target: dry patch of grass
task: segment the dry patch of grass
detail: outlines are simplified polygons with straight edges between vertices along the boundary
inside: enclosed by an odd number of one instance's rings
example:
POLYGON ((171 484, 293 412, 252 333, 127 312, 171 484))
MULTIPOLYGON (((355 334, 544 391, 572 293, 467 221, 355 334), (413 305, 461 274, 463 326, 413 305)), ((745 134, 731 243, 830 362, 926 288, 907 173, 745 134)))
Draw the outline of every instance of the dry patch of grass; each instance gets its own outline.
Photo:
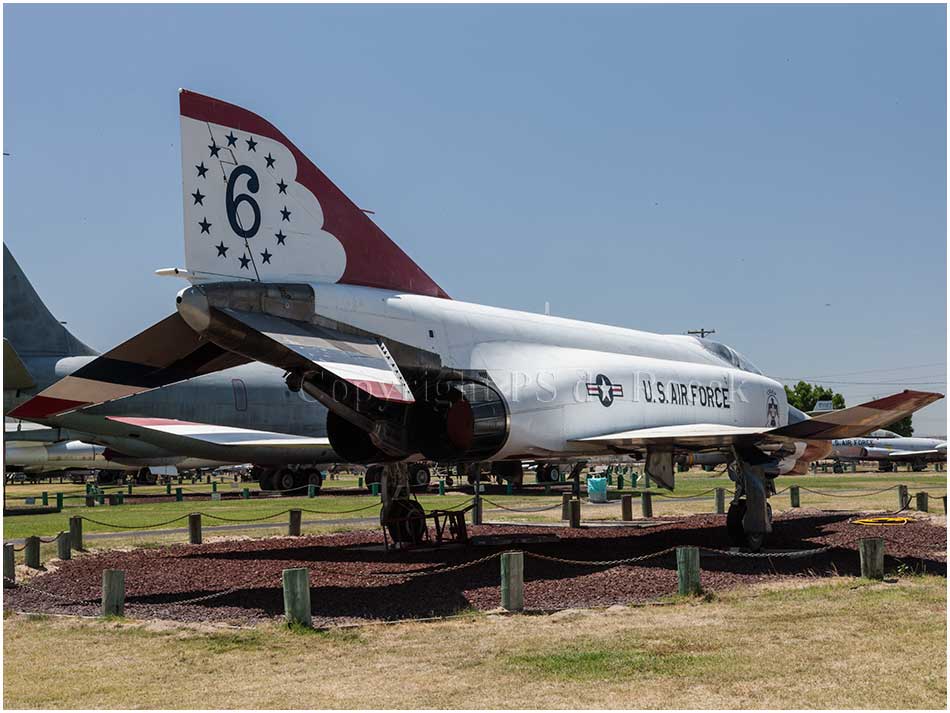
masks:
POLYGON ((221 626, 9 616, 4 621, 4 705, 19 708, 190 708, 212 706, 227 708, 599 708, 793 708, 858 707, 944 708, 946 704, 946 579, 935 577, 910 577, 891 585, 852 579, 827 579, 802 588, 799 583, 748 588, 701 600, 681 600, 668 606, 618 607, 545 616, 478 615, 449 620, 315 632, 289 629, 277 623, 238 629, 221 626))

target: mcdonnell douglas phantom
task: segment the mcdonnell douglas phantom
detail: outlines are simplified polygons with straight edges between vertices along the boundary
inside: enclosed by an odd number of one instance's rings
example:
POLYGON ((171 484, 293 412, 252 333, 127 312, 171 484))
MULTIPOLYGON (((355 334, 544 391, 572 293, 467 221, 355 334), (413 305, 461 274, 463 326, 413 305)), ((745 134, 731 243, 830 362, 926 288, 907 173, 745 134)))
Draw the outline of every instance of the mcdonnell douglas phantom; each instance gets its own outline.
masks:
MULTIPOLYGON (((249 110, 182 89, 180 101, 186 267, 159 270, 192 283, 178 294, 176 313, 50 387, 11 414, 33 419, 74 411, 107 398, 116 399, 216 370, 221 362, 262 362, 283 370, 288 390, 307 393, 327 408, 327 433, 332 449, 348 462, 383 463, 418 458, 463 464, 493 461, 519 470, 524 459, 578 466, 586 457, 619 454, 645 458, 647 473, 663 486, 674 488, 674 458, 703 451, 727 464, 736 489, 727 520, 731 535, 756 550, 771 529, 770 498, 777 475, 805 472, 808 462, 829 454, 832 439, 861 436, 941 398, 940 394, 910 391, 813 418, 789 406, 781 383, 762 374, 745 356, 725 345, 684 335, 665 335, 454 301, 278 129, 249 110)), ((396 499, 390 512, 409 513, 415 506, 396 499)))

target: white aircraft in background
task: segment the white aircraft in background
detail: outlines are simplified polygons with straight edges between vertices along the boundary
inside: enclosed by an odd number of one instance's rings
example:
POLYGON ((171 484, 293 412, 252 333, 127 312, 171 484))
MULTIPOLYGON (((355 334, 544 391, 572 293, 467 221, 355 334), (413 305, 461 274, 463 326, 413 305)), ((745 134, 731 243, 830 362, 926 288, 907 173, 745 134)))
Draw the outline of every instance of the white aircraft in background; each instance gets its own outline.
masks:
MULTIPOLYGON (((651 478, 669 489, 674 487, 673 458, 698 451, 727 464, 736 487, 728 518, 730 534, 757 549, 772 526, 768 501, 776 475, 807 470, 807 464, 830 453, 832 439, 861 436, 941 398, 940 394, 910 391, 813 418, 789 406, 781 383, 763 375, 747 358, 723 344, 681 335, 665 335, 454 301, 272 124, 240 107, 184 90, 180 94, 186 267, 158 271, 191 281, 177 296, 177 313, 93 361, 14 410, 12 417, 43 417, 130 395, 210 371, 221 350, 284 369, 288 389, 303 390, 328 407, 327 430, 332 449, 350 463, 386 463, 416 458, 466 464, 493 460, 493 468, 520 471, 523 459, 574 466, 575 475, 586 457, 619 453, 644 458, 651 478), (174 322, 175 341, 162 338, 174 322)), ((405 516, 419 505, 396 499, 384 515, 405 516)))
POLYGON ((881 470, 891 470, 896 463, 910 463, 915 471, 924 470, 928 463, 947 463, 947 443, 945 439, 918 437, 905 437, 891 431, 880 429, 872 432, 865 437, 835 439, 832 443, 831 457, 846 461, 869 460, 878 461, 881 470))

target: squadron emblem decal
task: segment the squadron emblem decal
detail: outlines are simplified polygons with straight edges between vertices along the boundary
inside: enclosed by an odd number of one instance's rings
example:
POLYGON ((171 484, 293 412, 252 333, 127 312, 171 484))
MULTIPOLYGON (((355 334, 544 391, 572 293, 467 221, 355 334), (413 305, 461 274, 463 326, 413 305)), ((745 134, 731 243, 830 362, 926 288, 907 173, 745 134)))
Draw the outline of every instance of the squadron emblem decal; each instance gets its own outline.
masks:
POLYGON ((623 387, 619 384, 612 384, 608 377, 602 374, 598 374, 595 381, 587 383, 587 392, 589 396, 597 396, 604 407, 610 407, 616 397, 623 398, 623 387))
POLYGON ((766 404, 767 410, 767 427, 777 427, 779 424, 779 406, 776 394, 773 390, 769 389, 767 392, 767 400, 766 404))

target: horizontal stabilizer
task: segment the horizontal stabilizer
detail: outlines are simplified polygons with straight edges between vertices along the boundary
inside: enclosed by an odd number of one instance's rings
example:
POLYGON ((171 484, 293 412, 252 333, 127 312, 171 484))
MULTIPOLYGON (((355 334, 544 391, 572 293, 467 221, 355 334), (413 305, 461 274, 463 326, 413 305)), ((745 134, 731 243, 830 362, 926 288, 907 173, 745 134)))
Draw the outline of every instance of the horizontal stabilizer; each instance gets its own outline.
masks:
POLYGON ((106 417, 111 421, 184 439, 220 446, 269 448, 308 447, 318 451, 326 451, 330 456, 331 448, 328 438, 314 438, 276 432, 258 430, 159 418, 106 417))
POLYGON ((260 313, 225 309, 222 312, 253 332, 267 338, 281 347, 285 355, 288 351, 297 358, 289 361, 279 356, 269 363, 286 369, 299 368, 306 370, 312 367, 322 369, 378 399, 397 402, 413 402, 414 398, 397 365, 381 342, 371 337, 362 337, 311 324, 260 313), (305 361, 301 366, 300 357, 305 361))
POLYGON ((651 446, 673 445, 686 449, 698 449, 732 445, 742 438, 753 438, 764 433, 764 427, 740 427, 716 424, 688 424, 638 429, 580 439, 576 439, 576 443, 601 443, 620 449, 629 448, 633 449, 651 446))
POLYGON ((177 313, 168 317, 62 379, 13 410, 8 416, 27 419, 45 418, 96 404, 114 400, 198 376, 247 363, 248 359, 222 349, 209 341, 201 339, 177 313))
POLYGON ((818 415, 812 418, 772 430, 769 434, 791 438, 818 439, 824 440, 859 437, 867 434, 879 428, 885 427, 942 398, 943 394, 906 390, 900 393, 853 407, 833 411, 818 415))

